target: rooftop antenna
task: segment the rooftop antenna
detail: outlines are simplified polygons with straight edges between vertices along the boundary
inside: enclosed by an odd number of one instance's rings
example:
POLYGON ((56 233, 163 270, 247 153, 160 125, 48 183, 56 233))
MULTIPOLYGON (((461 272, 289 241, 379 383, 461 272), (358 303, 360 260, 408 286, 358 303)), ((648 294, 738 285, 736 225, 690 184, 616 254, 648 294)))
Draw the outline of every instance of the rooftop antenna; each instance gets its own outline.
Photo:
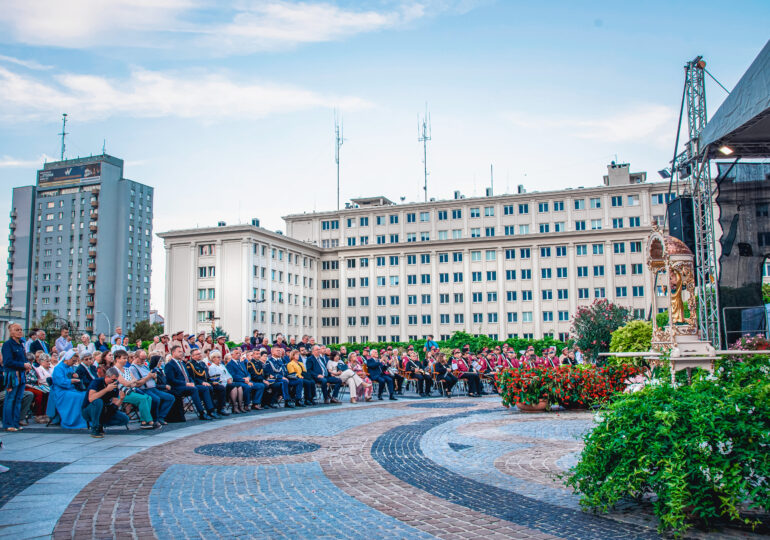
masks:
POLYGON ((428 174, 427 165, 427 142, 431 140, 431 128, 430 117, 428 111, 427 102, 425 108, 425 116, 421 119, 418 118, 418 141, 423 143, 423 148, 424 154, 423 158, 424 170, 424 190, 425 202, 428 202, 427 185, 428 174))
POLYGON ((106 138, 104 139, 103 140, 102 155, 106 155, 106 138))
POLYGON ((67 113, 62 113, 62 132, 57 135, 61 135, 61 160, 64 160, 65 150, 66 146, 65 145, 65 138, 67 134, 66 129, 67 113))
POLYGON ((343 131, 343 127, 341 119, 341 114, 338 118, 338 113, 336 109, 334 110, 335 132, 335 158, 337 173, 337 210, 340 211, 340 149, 344 142, 343 131))
POLYGON ((490 164, 490 188, 492 189, 492 193, 494 193, 494 181, 493 168, 493 164, 490 164))

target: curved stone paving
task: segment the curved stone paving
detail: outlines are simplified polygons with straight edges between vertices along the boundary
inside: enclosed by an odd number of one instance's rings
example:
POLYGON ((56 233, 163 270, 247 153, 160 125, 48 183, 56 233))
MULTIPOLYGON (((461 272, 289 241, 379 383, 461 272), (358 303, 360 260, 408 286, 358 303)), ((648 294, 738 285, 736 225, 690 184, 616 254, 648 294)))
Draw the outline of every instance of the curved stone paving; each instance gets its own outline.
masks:
MULTIPOLYGON (((456 399, 386 402, 286 411, 269 411, 236 416, 222 421, 190 425, 173 431, 126 435, 95 441, 76 434, 61 436, 71 463, 27 488, 0 510, 0 536, 18 538, 52 535, 56 538, 430 538, 656 538, 655 523, 648 511, 629 504, 605 517, 579 511, 575 496, 562 486, 556 475, 575 463, 582 443, 578 438, 592 425, 591 413, 540 414, 528 415, 502 408, 496 399, 456 399)), ((697 538, 758 537, 742 531, 731 530, 718 534, 695 533, 697 538)), ((10 442, 12 453, 24 454, 10 442)))

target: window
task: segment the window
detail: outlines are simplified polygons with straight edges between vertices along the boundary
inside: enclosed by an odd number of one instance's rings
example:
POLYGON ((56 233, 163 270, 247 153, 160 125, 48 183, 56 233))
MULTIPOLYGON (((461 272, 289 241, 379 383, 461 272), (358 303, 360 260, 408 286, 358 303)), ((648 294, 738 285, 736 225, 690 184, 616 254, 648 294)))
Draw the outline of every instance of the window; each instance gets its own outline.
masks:
POLYGON ((633 286, 632 289, 632 293, 634 297, 643 297, 644 295, 644 287, 642 286, 633 286))
POLYGON ((439 210, 438 213, 438 219, 439 221, 443 221, 448 219, 448 214, 447 210, 439 210))
POLYGON ((485 253, 485 259, 488 261, 492 261, 496 260, 496 251, 494 250, 486 250, 485 253))
POLYGON ((399 325, 400 323, 400 317, 397 315, 391 315, 390 320, 390 324, 393 325, 399 325))
POLYGON ((421 318, 423 326, 424 325, 430 325, 431 323, 431 315, 429 314, 423 314, 421 318))
POLYGON ((507 270, 506 271, 506 280, 515 280, 516 278, 516 270, 514 269, 509 269, 507 270))
POLYGON ((490 323, 497 323, 498 321, 498 314, 495 312, 491 312, 487 314, 487 322, 490 323))
POLYGON ((416 222, 416 214, 414 213, 407 213, 406 216, 407 219, 407 223, 412 223, 416 222))
POLYGON ((531 251, 530 248, 521 248, 520 251, 520 258, 523 259, 529 259, 531 255, 531 251))
POLYGON ((636 241, 635 242, 631 242, 629 243, 630 249, 628 250, 632 253, 641 253, 642 249, 641 241, 636 241))
POLYGON ((439 283, 448 283, 449 281, 449 273, 439 273, 439 283))
POLYGON ((504 211, 504 215, 513 215, 514 213, 514 206, 512 205, 504 205, 503 209, 504 211))
POLYGON ((438 262, 441 263, 448 263, 449 258, 449 254, 447 253, 439 253, 438 256, 438 262))
POLYGON ((597 298, 604 298, 606 297, 605 288, 601 287, 599 288, 595 288, 594 291, 594 297, 597 298))
POLYGON ((613 252, 616 254, 620 254, 625 253, 625 243, 623 242, 617 242, 613 243, 613 252))
POLYGON ((550 231, 550 224, 546 223, 542 223, 540 224, 539 225, 539 231, 541 234, 544 233, 549 233, 550 231))
POLYGON ((549 247, 541 247, 540 250, 540 257, 542 258, 551 256, 551 248, 549 247))
POLYGON ((472 295, 472 302, 475 303, 481 303, 482 301, 483 296, 481 292, 473 292, 472 295))
POLYGON ((438 233, 438 240, 448 240, 448 231, 446 230, 439 230, 438 233))
POLYGON ((479 218, 480 216, 480 208, 470 208, 470 218, 479 218))
POLYGON ((482 272, 472 272, 472 281, 475 282, 480 282, 482 279, 482 272))
POLYGON ((604 266, 602 265, 595 265, 593 268, 593 273, 594 277, 599 277, 604 276, 604 266))
POLYGON ((594 255, 600 255, 604 253, 603 249, 604 245, 602 244, 593 244, 592 246, 592 250, 594 255))
POLYGON ((588 299, 589 297, 589 289, 587 288, 579 288, 578 291, 578 298, 581 299, 588 299))
POLYGON ((369 259, 367 258, 360 258, 360 262, 359 260, 360 266, 361 268, 368 267, 369 265, 369 259))
POLYGON ((389 220, 390 224, 398 224, 398 218, 399 218, 398 214, 392 214, 389 216, 389 220))
POLYGON ((464 297, 463 293, 454 293, 453 299, 454 301, 454 303, 463 303, 464 301, 464 297))
POLYGON ((407 243, 416 242, 417 240, 417 238, 416 233, 412 232, 408 232, 406 235, 406 239, 407 243))
POLYGON ((377 257, 376 258, 376 264, 378 267, 385 266, 385 257, 383 256, 379 256, 377 257))
POLYGON ((496 281, 496 271, 487 271, 486 275, 487 277, 487 281, 496 281))
POLYGON ((618 229, 623 228, 623 219, 621 218, 613 218, 612 221, 612 228, 614 229, 618 229))
POLYGON ((456 283, 463 282, 463 273, 461 272, 454 272, 453 275, 453 281, 456 283))
POLYGON ((623 286, 618 286, 620 287, 616 287, 615 294, 616 297, 619 298, 627 297, 627 287, 623 286))
POLYGON ((421 264, 429 264, 430 262, 430 254, 420 254, 421 264))
POLYGON ((586 224, 585 220, 579 220, 575 222, 575 230, 578 231, 585 231, 586 229, 586 224))
POLYGON ((516 253, 515 249, 506 249, 505 252, 505 259, 507 260, 511 260, 515 259, 515 255, 516 253))
POLYGON ((376 238, 376 242, 378 245, 381 244, 385 244, 385 239, 386 239, 385 235, 377 235, 376 238))
POLYGON ((453 229, 452 232, 452 239, 461 239, 462 237, 462 229, 453 229))
POLYGON ((634 275, 641 275, 643 272, 643 265, 640 263, 633 263, 635 264, 631 264, 631 274, 634 275))
POLYGON ((531 269, 522 269, 521 272, 521 279, 524 280, 531 280, 531 269))
POLYGON ((393 255, 389 257, 389 265, 392 266, 397 266, 399 263, 399 258, 397 255, 393 255))
POLYGON ((567 267, 557 267, 557 278, 567 278, 568 274, 567 267))
POLYGON ((397 286, 399 283, 399 276, 397 275, 393 276, 389 276, 389 281, 391 286, 397 286))
POLYGON ((532 301, 532 291, 530 290, 523 290, 521 291, 522 295, 522 301, 532 301))
POLYGON ((622 196, 612 196, 611 201, 611 206, 614 207, 622 207, 623 205, 623 200, 622 196))
POLYGON ((494 207, 490 206, 484 208, 484 214, 487 218, 488 217, 494 216, 494 207))
POLYGON ((556 257, 565 257, 567 253, 567 247, 565 246, 556 246, 555 251, 556 257))
POLYGON ((601 199, 597 197, 598 198, 590 198, 590 208, 594 209, 598 209, 601 208, 601 199))
POLYGON ((368 287, 369 285, 369 278, 367 277, 362 277, 359 279, 360 285, 360 287, 368 287))
POLYGON ((440 314, 440 324, 449 324, 450 322, 450 318, 449 314, 440 314))
POLYGON ((641 226, 640 223, 640 218, 641 217, 638 216, 634 217, 629 217, 629 227, 632 228, 637 228, 641 226))
POLYGON ((552 300, 553 298, 553 291, 550 289, 544 289, 541 291, 542 295, 542 299, 545 300, 552 300))
POLYGON ((517 299, 517 291, 507 291, 506 294, 506 301, 511 302, 516 301, 517 299))
POLYGON ((576 255, 579 256, 583 256, 587 255, 587 245, 585 244, 580 244, 576 245, 576 255))
POLYGON ((472 315, 474 324, 475 323, 482 323, 483 321, 483 314, 481 313, 473 313, 472 315))
POLYGON ((547 202, 539 202, 538 205, 538 212, 541 213, 547 213, 549 210, 549 203, 547 202))
POLYGON ((359 220, 359 224, 361 227, 370 225, 369 224, 369 220, 368 217, 360 217, 359 220))
POLYGON ((350 246, 355 246, 356 244, 356 238, 354 237, 348 237, 347 240, 347 245, 350 246))
POLYGON ((522 322, 532 322, 533 318, 532 317, 532 312, 530 311, 524 311, 526 312, 522 312, 522 322))
POLYGON ((558 319, 560 322, 564 322, 569 321, 569 312, 567 311, 558 311, 558 319))
POLYGON ((399 241, 399 235, 397 234, 391 234, 390 237, 390 243, 398 243, 399 241))
POLYGON ((415 295, 408 295, 408 304, 411 305, 416 305, 417 303, 417 296, 415 295))
POLYGON ((495 227, 485 227, 485 236, 488 237, 494 237, 495 235, 495 227))
POLYGON ((452 212, 452 219, 462 219, 462 210, 460 209, 453 209, 452 212))
POLYGON ((518 213, 521 214, 528 214, 529 212, 529 207, 528 203, 522 203, 518 205, 518 213))
POLYGON ((585 200, 583 199, 575 199, 574 202, 574 209, 577 210, 584 210, 585 208, 585 200))
POLYGON ((481 261, 481 251, 472 251, 471 254, 471 261, 481 261))
POLYGON ((544 279, 551 279, 552 275, 552 270, 549 266, 548 268, 541 268, 541 278, 544 279))
POLYGON ((354 288, 356 285, 356 278, 347 278, 347 287, 350 288, 354 288))
POLYGON ((615 267, 615 275, 626 275, 626 265, 624 264, 616 264, 615 267))
POLYGON ((557 292, 557 298, 560 300, 564 300, 568 299, 568 289, 558 289, 557 292))
POLYGON ((553 320, 553 312, 549 311, 543 311, 543 321, 546 322, 552 322, 553 320))
POLYGON ((439 295, 439 303, 442 304, 448 304, 449 302, 449 294, 443 293, 439 295))
POLYGON ((521 224, 523 225, 519 225, 519 234, 525 235, 530 233, 529 225, 527 224, 521 224))
POLYGON ((490 302, 496 302, 497 300, 497 292, 488 292, 487 295, 487 301, 490 302))
POLYGON ((430 274, 421 274, 421 283, 424 284, 428 284, 431 282, 430 277, 431 277, 430 274))
POLYGON ((517 312, 508 312, 507 315, 507 322, 511 323, 516 322, 518 321, 517 312))
POLYGON ((627 199, 628 205, 629 206, 638 206, 640 201, 639 199, 639 195, 628 195, 627 199))
POLYGON ((553 204, 554 208, 554 212, 564 211, 564 201, 554 201, 553 204))
POLYGON ((588 267, 586 266, 578 266, 577 269, 577 276, 578 278, 583 277, 588 277, 588 267))
POLYGON ((407 284, 410 285, 415 285, 417 282, 417 278, 416 274, 411 274, 407 275, 407 284))

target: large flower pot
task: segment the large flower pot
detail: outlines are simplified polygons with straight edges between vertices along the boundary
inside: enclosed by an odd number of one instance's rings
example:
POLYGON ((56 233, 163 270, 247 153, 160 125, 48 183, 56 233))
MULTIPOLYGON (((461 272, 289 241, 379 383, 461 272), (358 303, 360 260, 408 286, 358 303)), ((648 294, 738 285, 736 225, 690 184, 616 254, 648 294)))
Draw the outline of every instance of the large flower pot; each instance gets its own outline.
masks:
POLYGON ((548 410, 548 404, 547 400, 542 400, 536 405, 530 405, 520 402, 516 402, 516 407, 522 412, 530 413, 541 412, 548 410))

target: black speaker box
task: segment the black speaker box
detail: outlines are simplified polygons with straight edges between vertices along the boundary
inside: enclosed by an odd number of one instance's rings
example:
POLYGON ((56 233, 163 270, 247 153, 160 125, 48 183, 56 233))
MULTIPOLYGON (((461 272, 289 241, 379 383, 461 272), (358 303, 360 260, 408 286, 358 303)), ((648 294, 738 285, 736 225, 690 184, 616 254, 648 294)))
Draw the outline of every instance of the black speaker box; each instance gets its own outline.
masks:
POLYGON ((695 237, 694 214, 693 200, 690 196, 681 196, 669 201, 667 208, 668 214, 669 234, 674 237, 684 242, 693 253, 696 254, 695 237))

